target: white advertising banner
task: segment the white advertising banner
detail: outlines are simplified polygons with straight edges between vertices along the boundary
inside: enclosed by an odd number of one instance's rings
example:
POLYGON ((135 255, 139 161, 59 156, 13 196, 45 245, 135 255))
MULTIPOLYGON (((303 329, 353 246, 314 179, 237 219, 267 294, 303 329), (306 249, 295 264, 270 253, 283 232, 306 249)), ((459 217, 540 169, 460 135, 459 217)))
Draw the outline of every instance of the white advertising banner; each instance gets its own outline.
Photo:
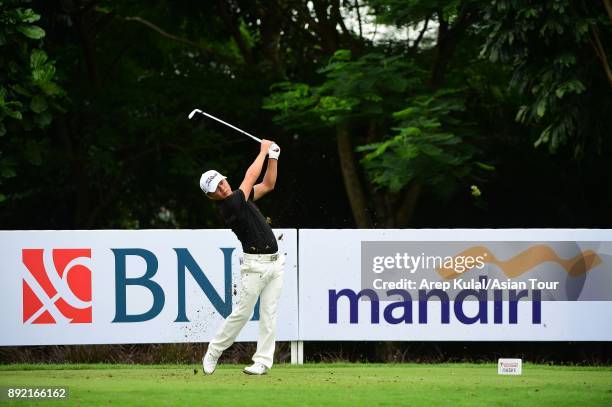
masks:
POLYGON ((305 341, 330 340, 459 341, 612 341, 612 230, 507 229, 325 230, 299 230, 299 339, 305 341))
MULTIPOLYGON (((209 342, 237 302, 240 286, 240 260, 243 250, 231 230, 93 230, 89 231, 0 231, 0 285, 2 289, 0 323, 0 345, 100 344, 192 342, 209 342)), ((277 341, 297 340, 298 328, 297 303, 297 229, 275 229, 280 253, 286 255, 283 289, 278 308, 277 321, 277 341)), ((254 314, 237 339, 243 341, 257 341, 259 312, 257 304, 254 314)))

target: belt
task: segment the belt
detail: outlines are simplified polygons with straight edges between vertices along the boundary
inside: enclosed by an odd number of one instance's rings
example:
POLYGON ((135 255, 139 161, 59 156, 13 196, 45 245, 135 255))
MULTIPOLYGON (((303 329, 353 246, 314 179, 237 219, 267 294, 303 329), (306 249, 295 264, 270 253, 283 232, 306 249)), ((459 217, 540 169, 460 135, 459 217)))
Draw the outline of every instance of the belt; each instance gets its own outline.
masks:
POLYGON ((279 254, 278 253, 270 254, 256 254, 244 253, 244 259, 247 260, 268 261, 275 261, 279 258, 279 254))

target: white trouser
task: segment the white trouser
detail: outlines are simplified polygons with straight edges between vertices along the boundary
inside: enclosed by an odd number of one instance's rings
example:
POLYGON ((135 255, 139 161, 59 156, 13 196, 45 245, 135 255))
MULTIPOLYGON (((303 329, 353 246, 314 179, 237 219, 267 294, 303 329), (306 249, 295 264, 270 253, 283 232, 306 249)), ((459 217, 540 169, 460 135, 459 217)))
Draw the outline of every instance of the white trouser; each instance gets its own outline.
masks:
POLYGON ((259 362, 270 368, 272 368, 275 345, 276 314, 278 301, 281 293, 284 273, 285 258, 282 254, 278 254, 278 259, 273 261, 265 260, 269 255, 262 255, 244 254, 244 260, 241 266, 241 286, 239 304, 226 319, 213 340, 209 343, 207 352, 216 358, 220 356, 222 352, 233 344, 241 329, 252 316, 258 297, 260 298, 260 309, 259 332, 256 352, 252 358, 253 362, 259 362))

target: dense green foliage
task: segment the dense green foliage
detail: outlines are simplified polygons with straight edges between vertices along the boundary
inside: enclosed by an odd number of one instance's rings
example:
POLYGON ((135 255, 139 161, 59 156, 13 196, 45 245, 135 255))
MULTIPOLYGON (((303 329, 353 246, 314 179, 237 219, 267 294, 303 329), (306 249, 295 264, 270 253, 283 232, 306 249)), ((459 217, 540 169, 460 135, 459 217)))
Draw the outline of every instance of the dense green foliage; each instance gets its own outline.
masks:
MULTIPOLYGON (((62 112, 61 103, 64 93, 54 80, 56 71, 54 64, 41 46, 41 41, 45 36, 45 31, 36 24, 41 16, 29 8, 10 8, 11 2, 1 1, 0 6, 0 70, 1 74, 0 95, 0 188, 4 180, 16 177, 19 165, 41 166, 43 151, 49 146, 43 132, 50 124, 54 114, 62 112)), ((6 193, 0 193, 0 202, 7 199, 6 193)))
POLYGON ((232 131, 205 120, 187 121, 186 114, 197 106, 259 136, 276 140, 282 148, 278 189, 260 204, 275 226, 290 227, 576 227, 612 227, 612 163, 605 158, 611 153, 612 107, 612 7, 609 0, 591 2, 507 0, 406 0, 341 0, 199 1, 0 0, 0 223, 3 228, 175 228, 221 227, 219 219, 197 186, 200 173, 211 167, 228 174, 230 185, 237 187, 258 146, 232 131), (390 35, 375 34, 384 26, 390 35))
POLYGON ((547 144, 552 152, 569 143, 577 154, 584 154, 588 149, 601 151, 602 146, 611 133, 609 125, 602 125, 601 120, 612 108, 611 92, 612 76, 607 77, 598 58, 607 56, 598 54, 602 40, 610 41, 610 28, 612 16, 604 15, 600 2, 579 2, 568 0, 559 0, 547 2, 514 1, 492 2, 485 10, 485 30, 489 33, 482 52, 491 62, 506 64, 514 71, 509 85, 525 96, 525 104, 520 106, 516 118, 521 123, 535 127, 540 133, 534 145, 547 144))
MULTIPOLYGON (((462 129, 467 138, 470 132, 465 130, 462 122, 452 117, 453 113, 465 111, 464 100, 451 90, 439 90, 430 94, 414 96, 410 106, 398 112, 393 113, 393 117, 400 123, 394 128, 399 134, 384 141, 361 147, 357 151, 366 151, 363 162, 376 184, 396 192, 415 179, 422 179, 437 192, 449 194, 453 191, 453 184, 469 174, 471 169, 469 164, 475 153, 475 147, 462 139, 459 135, 462 129), (444 129, 453 126, 455 131, 444 129)), ((480 163, 482 168, 493 168, 480 163)))

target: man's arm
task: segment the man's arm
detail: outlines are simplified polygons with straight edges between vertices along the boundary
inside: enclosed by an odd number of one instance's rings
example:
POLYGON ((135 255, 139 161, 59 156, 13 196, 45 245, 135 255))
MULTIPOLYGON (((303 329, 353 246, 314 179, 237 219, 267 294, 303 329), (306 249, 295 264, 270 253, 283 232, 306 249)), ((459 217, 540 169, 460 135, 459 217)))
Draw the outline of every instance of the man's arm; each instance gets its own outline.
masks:
POLYGON ((275 186, 277 177, 277 170, 278 160, 273 158, 269 158, 268 160, 266 172, 263 181, 255 186, 254 192, 254 196, 253 200, 257 200, 273 190, 275 186))
POLYGON ((265 158, 268 152, 268 150, 272 142, 268 140, 262 140, 259 154, 245 173, 245 177, 239 187, 243 192, 245 196, 245 200, 247 200, 255 183, 260 176, 265 158))

